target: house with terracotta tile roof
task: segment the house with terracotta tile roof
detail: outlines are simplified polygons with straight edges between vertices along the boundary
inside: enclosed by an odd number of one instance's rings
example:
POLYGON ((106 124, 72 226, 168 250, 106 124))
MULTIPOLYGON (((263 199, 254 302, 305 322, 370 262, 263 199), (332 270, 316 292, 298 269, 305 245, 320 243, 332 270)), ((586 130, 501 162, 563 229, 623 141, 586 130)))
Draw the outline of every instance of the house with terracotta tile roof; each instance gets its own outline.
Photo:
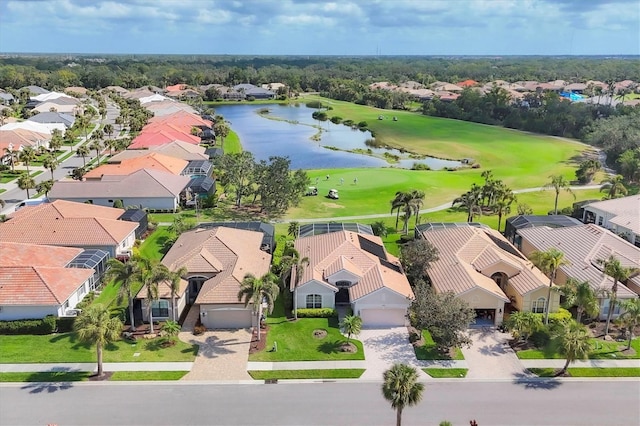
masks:
POLYGON ((300 256, 309 258, 309 265, 305 267, 301 278, 296 286, 292 283, 294 309, 313 308, 335 308, 341 306, 349 306, 355 314, 361 317, 365 327, 388 327, 403 326, 407 324, 407 312, 414 294, 397 258, 387 252, 380 237, 341 230, 319 235, 313 235, 296 239, 294 246, 300 256))
MULTIPOLYGON (((433 287, 438 293, 453 292, 455 296, 467 302, 476 312, 476 325, 498 325, 502 323, 505 311, 531 311, 537 313, 544 313, 549 289, 549 279, 499 233, 483 225, 475 226, 464 223, 446 223, 436 227, 429 224, 419 225, 416 235, 428 241, 438 250, 439 259, 433 263, 427 272, 433 287)), ((550 312, 558 311, 560 295, 556 292, 551 292, 550 312)))
MULTIPOLYGON (((619 259, 623 267, 640 268, 640 249, 609 231, 593 224, 560 228, 540 227, 521 229, 516 232, 520 238, 516 240, 519 247, 524 254, 529 255, 534 251, 543 251, 554 248, 564 253, 564 257, 570 264, 561 266, 556 275, 556 283, 562 285, 570 278, 589 282, 593 289, 599 293, 600 307, 600 319, 606 319, 609 307, 609 299, 606 294, 613 286, 614 282, 612 278, 604 274, 601 262, 612 256, 619 259)), ((618 283, 617 299, 626 299, 637 298, 640 293, 640 276, 636 275, 631 278, 625 283, 618 283)), ((618 304, 611 317, 616 318, 620 313, 620 308, 618 304)))
POLYGON ((162 263, 171 270, 176 270, 184 266, 188 272, 184 278, 188 283, 178 306, 185 303, 198 311, 201 322, 206 327, 211 329, 222 328, 246 328, 255 325, 252 305, 246 306, 237 299, 241 282, 248 273, 260 278, 270 270, 271 254, 261 249, 264 236, 262 232, 221 226, 212 228, 200 228, 183 233, 162 259, 162 263))
POLYGON ((190 162, 181 159, 172 157, 156 152, 152 152, 146 151, 145 155, 122 160, 117 163, 111 159, 109 163, 100 166, 87 172, 83 177, 87 180, 99 180, 106 175, 129 175, 143 169, 158 171, 180 176, 190 162))
POLYGON ((470 79, 457 83, 457 86, 464 88, 469 87, 471 87, 479 85, 480 84, 476 81, 471 79, 470 79))
POLYGON ((583 214, 582 221, 585 223, 594 223, 605 228, 610 230, 616 234, 621 236, 635 246, 640 247, 640 194, 631 196, 595 202, 587 204, 583 207, 583 214))
POLYGON ((48 315, 59 316, 69 315, 86 294, 95 288, 94 269, 76 266, 74 262, 83 254, 83 249, 7 242, 0 242, 0 312, 0 320, 39 319, 48 315))
POLYGON ((163 145, 151 146, 146 149, 127 149, 118 153, 107 159, 107 163, 119 163, 126 159, 139 157, 146 155, 150 152, 157 152, 164 155, 189 161, 206 161, 210 159, 206 152, 206 148, 203 146, 195 145, 179 141, 174 141, 163 145))
POLYGON ((190 182, 190 177, 172 174, 161 171, 146 169, 142 169, 127 175, 103 175, 100 179, 80 181, 70 180, 63 180, 57 181, 49 192, 48 199, 53 200, 66 200, 81 203, 89 203, 100 206, 111 207, 116 200, 121 200, 124 206, 136 206, 153 210, 176 211, 185 192, 190 182))
POLYGON ((0 225, 0 242, 25 243, 32 244, 95 249, 106 251, 111 257, 128 256, 135 242, 135 231, 139 224, 132 222, 117 220, 126 210, 61 200, 57 200, 50 203, 45 203, 35 206, 26 206, 8 216, 8 220, 0 225))

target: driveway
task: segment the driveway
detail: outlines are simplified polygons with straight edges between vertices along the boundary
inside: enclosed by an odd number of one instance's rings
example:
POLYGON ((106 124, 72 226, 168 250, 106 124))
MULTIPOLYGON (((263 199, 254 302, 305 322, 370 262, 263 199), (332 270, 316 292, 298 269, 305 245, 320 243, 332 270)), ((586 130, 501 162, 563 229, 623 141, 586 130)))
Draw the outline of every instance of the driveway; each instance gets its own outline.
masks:
POLYGON ((512 337, 509 333, 502 333, 490 327, 484 327, 470 329, 468 333, 472 341, 472 346, 469 348, 463 348, 462 350, 469 369, 466 378, 473 378, 492 379, 503 378, 513 379, 515 377, 521 377, 527 374, 525 369, 515 353, 508 344, 508 340, 512 337))
POLYGON ((360 378, 364 380, 382 380, 383 372, 389 368, 395 363, 404 363, 417 367, 423 380, 430 377, 420 369, 420 365, 416 359, 414 350, 408 339, 408 332, 406 327, 396 327, 398 328, 376 329, 364 329, 357 338, 363 343, 365 355, 366 370, 360 378))
POLYGON ((184 376, 182 380, 199 381, 213 381, 217 380, 225 381, 252 380, 247 371, 248 354, 252 335, 248 329, 240 329, 236 330, 224 330, 208 331, 198 337, 189 332, 184 331, 179 334, 180 340, 193 344, 198 344, 200 347, 192 368, 190 372, 184 376))

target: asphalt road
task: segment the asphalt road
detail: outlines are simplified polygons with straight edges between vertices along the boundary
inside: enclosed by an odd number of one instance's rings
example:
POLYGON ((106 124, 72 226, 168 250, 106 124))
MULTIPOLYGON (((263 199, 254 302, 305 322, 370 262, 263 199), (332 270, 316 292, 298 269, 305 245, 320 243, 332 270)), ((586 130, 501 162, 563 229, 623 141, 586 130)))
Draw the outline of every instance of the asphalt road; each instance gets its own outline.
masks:
MULTIPOLYGON (((0 386, 0 424, 4 426, 15 425, 239 425, 395 425, 395 414, 382 396, 379 383, 340 383, 240 384, 236 385, 210 384, 118 383, 52 384, 31 383, 0 386)), ((527 381, 523 380, 496 382, 474 381, 447 381, 427 384, 424 399, 417 406, 406 408, 403 417, 403 425, 437 425, 446 419, 457 426, 465 426, 474 418, 480 426, 497 425, 640 425, 640 381, 625 379, 582 381, 527 381)))

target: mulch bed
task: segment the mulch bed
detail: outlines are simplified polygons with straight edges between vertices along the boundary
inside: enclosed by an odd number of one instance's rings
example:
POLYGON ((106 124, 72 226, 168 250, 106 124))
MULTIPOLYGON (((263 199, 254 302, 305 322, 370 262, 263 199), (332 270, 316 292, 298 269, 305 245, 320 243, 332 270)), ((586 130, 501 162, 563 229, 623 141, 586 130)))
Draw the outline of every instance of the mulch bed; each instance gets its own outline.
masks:
POLYGON ((267 334, 268 330, 268 326, 265 326, 265 328, 261 328, 260 333, 260 339, 258 342, 257 335, 257 330, 254 328, 252 335, 252 338, 249 350, 249 354, 251 354, 262 351, 266 348, 267 334))

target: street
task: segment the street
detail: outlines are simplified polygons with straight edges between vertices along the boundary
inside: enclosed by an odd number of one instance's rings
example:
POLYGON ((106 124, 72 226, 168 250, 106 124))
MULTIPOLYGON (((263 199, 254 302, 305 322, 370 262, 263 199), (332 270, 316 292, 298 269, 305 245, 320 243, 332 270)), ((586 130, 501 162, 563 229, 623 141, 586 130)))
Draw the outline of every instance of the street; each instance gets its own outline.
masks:
MULTIPOLYGON (((355 383, 221 384, 107 382, 103 383, 32 383, 0 385, 0 424, 6 425, 209 425, 395 425, 395 414, 381 394, 380 382, 355 383)), ((466 426, 474 418, 480 426, 495 425, 635 425, 640 423, 639 395, 640 383, 637 379, 577 380, 529 380, 517 379, 502 381, 442 381, 427 383, 423 399, 416 407, 407 407, 403 414, 403 425, 437 425, 445 419, 455 425, 466 426)))

